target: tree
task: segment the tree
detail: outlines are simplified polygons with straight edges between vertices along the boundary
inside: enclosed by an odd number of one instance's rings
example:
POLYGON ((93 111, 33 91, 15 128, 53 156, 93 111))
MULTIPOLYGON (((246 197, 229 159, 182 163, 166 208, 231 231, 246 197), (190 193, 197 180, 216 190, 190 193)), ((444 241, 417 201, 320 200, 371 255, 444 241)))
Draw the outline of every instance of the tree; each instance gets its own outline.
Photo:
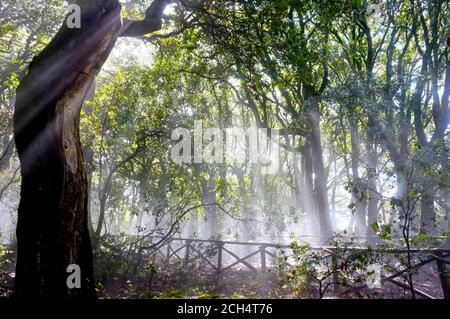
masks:
POLYGON ((30 63, 27 75, 22 79, 18 88, 14 117, 14 136, 21 167, 22 180, 17 229, 17 258, 15 288, 15 296, 20 298, 27 297, 90 298, 96 297, 93 273, 91 245, 87 225, 87 184, 79 134, 80 112, 84 98, 96 75, 109 55, 118 36, 140 36, 159 30, 162 24, 162 13, 170 0, 155 0, 146 12, 145 19, 139 21, 121 20, 121 4, 116 0, 81 0, 74 3, 81 7, 81 29, 69 28, 65 22, 47 47, 30 63), (81 289, 69 290, 66 284, 66 268, 74 263, 81 267, 81 289))

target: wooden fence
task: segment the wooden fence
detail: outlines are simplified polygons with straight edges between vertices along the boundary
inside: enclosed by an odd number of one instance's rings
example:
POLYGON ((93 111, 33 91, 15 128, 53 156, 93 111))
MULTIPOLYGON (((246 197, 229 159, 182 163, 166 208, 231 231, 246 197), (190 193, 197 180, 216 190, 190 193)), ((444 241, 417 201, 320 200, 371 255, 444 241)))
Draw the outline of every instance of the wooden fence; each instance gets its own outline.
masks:
POLYGON ((170 262, 173 259, 178 259, 185 267, 197 261, 201 261, 205 262, 214 270, 220 273, 233 268, 247 268, 254 272, 266 271, 268 264, 272 258, 280 258, 275 254, 281 249, 288 250, 290 246, 270 243, 260 243, 210 240, 188 239, 175 238, 169 240, 162 246, 158 249, 159 257, 166 262, 170 262), (235 250, 240 247, 240 251, 235 250))
MULTIPOLYGON (((281 258, 290 254, 290 246, 266 243, 242 242, 176 238, 172 238, 157 250, 157 256, 160 261, 166 263, 177 261, 184 267, 201 263, 219 275, 231 269, 247 269, 256 273, 260 272, 266 273, 268 268, 273 267, 275 263, 282 261, 286 266, 290 267, 290 260, 281 258)), ((410 253, 417 257, 412 265, 411 270, 421 270, 427 265, 436 264, 437 271, 444 298, 450 299, 450 287, 447 268, 450 263, 450 249, 411 249, 410 253)), ((382 285, 388 282, 407 290, 407 285, 399 279, 407 273, 408 269, 402 267, 384 275, 381 279, 382 285)), ((331 261, 335 266, 342 260, 341 249, 334 247, 311 247, 324 253, 322 259, 331 261)), ((385 256, 392 261, 398 260, 402 256, 406 255, 408 251, 400 249, 379 249, 370 250, 385 256)), ((438 298, 418 288, 413 289, 417 295, 429 299, 438 298)), ((351 247, 346 251, 367 250, 367 248, 351 247)), ((358 288, 364 288, 363 284, 358 288)))

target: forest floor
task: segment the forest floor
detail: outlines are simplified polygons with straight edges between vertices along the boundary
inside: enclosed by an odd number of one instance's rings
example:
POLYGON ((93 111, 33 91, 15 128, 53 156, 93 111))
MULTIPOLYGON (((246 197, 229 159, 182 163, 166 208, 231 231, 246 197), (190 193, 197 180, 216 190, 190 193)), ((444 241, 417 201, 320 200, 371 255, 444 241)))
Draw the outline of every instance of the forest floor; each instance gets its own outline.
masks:
MULTIPOLYGON (((231 298, 235 299, 260 298, 286 299, 299 298, 318 298, 318 291, 315 285, 308 283, 294 289, 279 273, 271 272, 264 274, 242 269, 232 269, 219 275, 207 269, 202 269, 195 267, 181 267, 177 263, 158 268, 151 276, 148 271, 139 272, 132 280, 128 275, 118 272, 111 272, 109 277, 101 283, 98 283, 98 296, 103 299, 151 299, 155 298, 168 299, 214 299, 231 298)), ((384 283, 382 289, 362 289, 356 290, 349 288, 336 290, 331 286, 323 298, 343 299, 364 298, 375 299, 379 298, 388 299, 399 299, 410 298, 407 291, 391 283, 384 283)), ((442 298, 442 294, 436 268, 432 265, 421 269, 420 273, 415 275, 415 288, 436 298, 442 298)), ((14 281, 14 261, 11 257, 8 263, 4 263, 0 269, 0 298, 8 298, 11 294, 14 281)))
MULTIPOLYGON (((123 280, 116 278, 109 281, 99 289, 100 298, 137 298, 141 299, 162 298, 215 299, 245 299, 249 298, 290 299, 296 298, 303 299, 313 299, 318 298, 318 290, 316 285, 310 284, 304 285, 300 288, 294 289, 275 273, 259 274, 244 269, 230 270, 220 275, 203 270, 180 268, 176 266, 168 265, 151 279, 147 276, 139 276, 134 280, 123 280)), ((334 290, 332 286, 323 297, 329 299, 404 299, 410 297, 406 290, 386 281, 381 289, 370 289, 366 288, 357 290, 350 287, 341 288, 334 290)), ((439 281, 432 273, 432 268, 429 274, 418 274, 416 280, 416 288, 428 294, 442 299, 439 281)), ((418 300, 423 297, 417 296, 418 300)))
POLYGON ((14 282, 15 267, 14 263, 10 262, 12 263, 8 263, 2 267, 0 267, 0 298, 7 298, 11 295, 14 282))

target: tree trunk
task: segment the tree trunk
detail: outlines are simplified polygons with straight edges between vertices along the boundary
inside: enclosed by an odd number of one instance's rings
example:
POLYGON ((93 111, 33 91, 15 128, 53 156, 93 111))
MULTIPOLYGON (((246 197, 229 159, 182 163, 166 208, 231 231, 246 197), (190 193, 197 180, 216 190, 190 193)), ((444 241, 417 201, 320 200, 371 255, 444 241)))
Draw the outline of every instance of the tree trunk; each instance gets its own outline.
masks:
POLYGON ((436 231, 435 218, 434 206, 435 188, 431 186, 423 190, 421 204, 421 230, 425 231, 428 235, 434 235, 436 231))
POLYGON ((92 254, 87 221, 87 183, 79 136, 79 117, 84 98, 95 76, 108 56, 114 44, 121 26, 119 0, 109 1, 78 1, 81 5, 81 29, 70 29, 64 24, 49 45, 31 62, 28 73, 18 86, 14 122, 15 141, 21 165, 22 180, 21 197, 18 212, 17 237, 18 250, 16 270, 15 297, 95 298, 95 284, 93 276, 92 254), (81 269, 81 289, 69 289, 65 283, 69 274, 65 272, 70 264, 77 264, 81 269))
POLYGON ((366 187, 362 181, 359 174, 360 161, 360 157, 361 151, 360 149, 361 141, 357 127, 355 122, 353 118, 349 118, 349 124, 351 136, 351 143, 352 147, 351 154, 352 179, 353 183, 356 188, 355 191, 357 192, 352 194, 352 199, 355 206, 354 212, 355 234, 358 236, 362 236, 366 235, 367 230, 366 211, 366 198, 365 198, 359 194, 366 192, 366 187))
POLYGON ((311 147, 311 151, 314 167, 315 178, 314 179, 315 190, 317 199, 318 216, 319 220, 320 234, 323 237, 321 242, 328 241, 332 235, 332 229, 328 195, 327 180, 324 167, 323 159, 323 155, 321 143, 320 121, 319 110, 319 102, 317 98, 313 98, 311 102, 311 109, 309 114, 312 132, 309 138, 311 147))
POLYGON ((314 204, 311 200, 313 196, 313 168, 309 144, 303 145, 300 150, 303 155, 301 162, 299 159, 299 155, 297 150, 295 147, 295 135, 291 141, 290 136, 286 134, 285 137, 288 148, 293 156, 293 167, 295 183, 294 191, 296 208, 298 212, 299 219, 302 219, 302 214, 306 213, 309 218, 308 233, 305 235, 310 235, 314 236, 320 233, 319 232, 316 209, 314 208, 314 204))
MULTIPOLYGON (((447 230, 449 230, 450 230, 450 161, 448 157, 449 155, 449 151, 447 148, 444 152, 443 161, 443 166, 447 173, 446 174, 445 182, 443 192, 443 196, 444 206, 447 218, 447 230)), ((444 243, 443 247, 448 248, 450 249, 450 233, 447 231, 447 237, 445 242, 444 243)))
POLYGON ((7 171, 10 167, 11 158, 12 158, 14 151, 14 144, 9 135, 5 135, 2 142, 3 146, 1 151, 0 149, 0 172, 7 171))
POLYGON ((99 216, 97 225, 95 229, 94 242, 94 248, 96 248, 100 241, 100 239, 103 228, 105 221, 105 216, 107 207, 107 203, 112 185, 113 172, 114 171, 110 172, 106 178, 105 184, 100 188, 99 193, 99 216))
POLYGON ((210 181, 211 180, 202 179, 201 184, 201 199, 205 213, 205 226, 204 233, 205 239, 216 239, 218 235, 217 230, 217 207, 215 206, 216 200, 216 191, 215 187, 214 182, 210 181))
MULTIPOLYGON (((91 134, 91 139, 84 145, 82 150, 84 163, 86 168, 87 184, 88 184, 87 189, 88 194, 91 194, 92 188, 92 178, 94 167, 94 153, 92 149, 93 140, 93 136, 91 134)), ((96 84, 94 79, 93 83, 90 87, 86 94, 83 106, 84 111, 87 116, 90 116, 92 113, 92 107, 86 102, 92 102, 95 96, 96 84)), ((92 222, 92 204, 89 195, 87 207, 88 211, 88 228, 91 238, 94 234, 94 228, 92 222)), ((90 135, 86 127, 82 134, 90 135)))
POLYGON ((307 143, 301 147, 302 161, 302 178, 300 187, 302 191, 303 206, 306 212, 310 219, 310 235, 315 236, 320 234, 319 226, 318 213, 316 207, 316 202, 314 194, 313 183, 313 166, 310 147, 309 143, 307 143))
MULTIPOLYGON (((378 162, 376 146, 376 142, 373 136, 369 136, 366 144, 367 146, 367 186, 368 190, 367 197, 368 197, 367 204, 367 229, 366 233, 368 237, 368 243, 371 244, 375 243, 374 233, 371 226, 377 222, 378 212, 379 195, 377 189, 377 170, 378 162)), ((369 132, 373 132, 373 123, 369 125, 369 132)))

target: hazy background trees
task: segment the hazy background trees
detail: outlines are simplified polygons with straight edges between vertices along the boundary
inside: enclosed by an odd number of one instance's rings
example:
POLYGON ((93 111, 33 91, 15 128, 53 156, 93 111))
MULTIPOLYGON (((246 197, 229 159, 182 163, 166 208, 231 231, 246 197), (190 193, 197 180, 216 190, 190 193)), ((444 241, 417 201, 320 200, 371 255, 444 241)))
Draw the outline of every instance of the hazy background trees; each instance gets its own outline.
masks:
MULTIPOLYGON (((450 67, 448 39, 449 3, 441 0, 381 1, 373 11, 369 0, 325 1, 254 1, 178 2, 166 9, 163 30, 149 37, 120 40, 96 81, 95 97, 84 105, 81 128, 85 160, 88 170, 90 231, 96 245, 104 235, 135 234, 152 236, 154 243, 167 236, 287 242, 291 235, 312 243, 325 243, 335 231, 360 236, 362 241, 377 242, 381 231, 387 230, 400 239, 404 217, 401 209, 413 202, 412 236, 425 236, 427 246, 434 235, 439 245, 445 241, 448 232, 450 197, 449 123, 450 67), (171 133, 178 126, 193 130, 194 120, 202 120, 205 128, 254 127, 281 129, 280 169, 273 175, 262 174, 263 166, 250 164, 177 165, 170 159, 171 133)), ((16 88, 33 56, 42 50, 55 33, 64 15, 65 1, 9 1, 0 3, 0 225, 3 241, 14 242, 14 228, 20 180, 12 133, 12 118, 16 88)), ((126 1, 124 15, 142 18, 148 3, 126 1)))

